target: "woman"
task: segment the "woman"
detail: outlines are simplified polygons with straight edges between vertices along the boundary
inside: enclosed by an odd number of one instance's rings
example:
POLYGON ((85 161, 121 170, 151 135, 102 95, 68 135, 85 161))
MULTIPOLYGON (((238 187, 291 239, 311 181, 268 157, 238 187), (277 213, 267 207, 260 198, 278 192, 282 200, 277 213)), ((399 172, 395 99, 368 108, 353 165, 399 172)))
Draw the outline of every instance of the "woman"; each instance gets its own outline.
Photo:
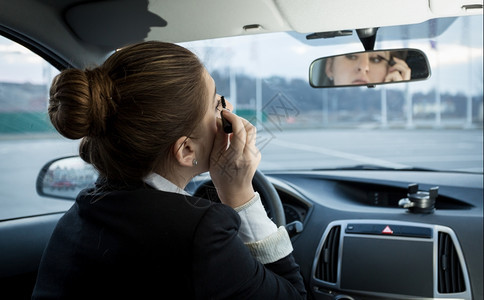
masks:
POLYGON ((364 52, 331 57, 327 59, 325 67, 325 73, 331 84, 335 86, 352 85, 363 85, 375 83, 390 82, 395 81, 410 80, 411 76, 411 70, 403 59, 393 56, 390 51, 376 51, 374 52, 364 52))
POLYGON ((43 255, 32 299, 158 298, 173 294, 176 299, 289 299, 305 298, 306 293, 298 266, 293 259, 291 242, 284 227, 278 228, 266 215, 258 194, 254 192, 251 182, 260 159, 260 153, 255 145, 256 129, 250 123, 227 110, 223 110, 223 117, 232 123, 233 133, 228 135, 222 131, 220 97, 216 92, 214 81, 194 54, 178 45, 160 42, 143 42, 117 51, 100 67, 89 70, 68 69, 62 72, 54 79, 50 92, 49 116, 56 129, 68 139, 81 139, 80 156, 98 170, 100 175, 95 188, 82 191, 73 206, 60 220, 43 255), (183 188, 196 175, 206 171, 210 174, 222 204, 189 196, 183 188))

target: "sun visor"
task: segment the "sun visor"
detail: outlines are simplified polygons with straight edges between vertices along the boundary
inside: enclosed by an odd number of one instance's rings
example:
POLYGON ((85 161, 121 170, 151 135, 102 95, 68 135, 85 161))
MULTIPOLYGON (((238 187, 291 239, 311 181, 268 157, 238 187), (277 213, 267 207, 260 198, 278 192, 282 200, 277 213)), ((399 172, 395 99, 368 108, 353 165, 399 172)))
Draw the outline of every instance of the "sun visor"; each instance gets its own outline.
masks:
POLYGON ((148 1, 130 0, 116 1, 89 2, 76 5, 68 9, 65 13, 65 19, 67 23, 76 35, 82 40, 90 44, 106 49, 116 49, 131 43, 143 41, 147 37, 151 27, 164 27, 168 24, 164 19, 148 10, 148 1))
POLYGON ((303 1, 285 0, 274 0, 282 15, 284 15, 287 21, 294 30, 301 33, 322 32, 352 29, 391 26, 414 23, 419 23, 427 20, 432 17, 428 8, 428 0, 372 0, 362 1, 344 0, 332 1, 310 0, 303 1))

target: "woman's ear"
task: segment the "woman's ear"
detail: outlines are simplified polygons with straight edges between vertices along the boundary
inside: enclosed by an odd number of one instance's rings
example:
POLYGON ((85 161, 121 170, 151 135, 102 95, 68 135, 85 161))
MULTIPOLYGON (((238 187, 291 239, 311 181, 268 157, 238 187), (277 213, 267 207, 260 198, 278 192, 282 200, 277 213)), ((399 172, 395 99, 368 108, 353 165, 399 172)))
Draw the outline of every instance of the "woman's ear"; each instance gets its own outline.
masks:
POLYGON ((188 167, 192 167, 196 161, 195 148, 193 143, 191 139, 185 136, 182 136, 176 141, 172 150, 175 158, 178 163, 182 166, 188 167))

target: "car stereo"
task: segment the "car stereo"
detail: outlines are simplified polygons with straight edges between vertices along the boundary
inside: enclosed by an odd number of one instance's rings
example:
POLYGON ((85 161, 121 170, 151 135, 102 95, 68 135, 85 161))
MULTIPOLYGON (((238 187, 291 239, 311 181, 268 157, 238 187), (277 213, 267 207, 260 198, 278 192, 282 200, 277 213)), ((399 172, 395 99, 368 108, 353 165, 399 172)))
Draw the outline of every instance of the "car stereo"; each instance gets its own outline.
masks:
POLYGON ((329 223, 318 247, 312 271, 312 283, 316 299, 347 299, 430 298, 458 298, 471 299, 469 280, 462 253, 455 234, 449 227, 419 223, 378 220, 345 220, 329 223))

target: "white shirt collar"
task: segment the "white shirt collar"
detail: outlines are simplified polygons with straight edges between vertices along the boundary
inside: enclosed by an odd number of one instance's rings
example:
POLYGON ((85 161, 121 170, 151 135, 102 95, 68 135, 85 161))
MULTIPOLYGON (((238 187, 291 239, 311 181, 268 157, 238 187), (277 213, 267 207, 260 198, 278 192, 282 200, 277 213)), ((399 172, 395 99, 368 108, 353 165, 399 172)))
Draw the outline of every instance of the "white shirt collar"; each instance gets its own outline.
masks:
POLYGON ((175 193, 186 195, 189 195, 186 191, 177 186, 165 178, 160 175, 156 173, 150 173, 149 175, 144 178, 144 182, 156 189, 162 191, 170 192, 175 193))

